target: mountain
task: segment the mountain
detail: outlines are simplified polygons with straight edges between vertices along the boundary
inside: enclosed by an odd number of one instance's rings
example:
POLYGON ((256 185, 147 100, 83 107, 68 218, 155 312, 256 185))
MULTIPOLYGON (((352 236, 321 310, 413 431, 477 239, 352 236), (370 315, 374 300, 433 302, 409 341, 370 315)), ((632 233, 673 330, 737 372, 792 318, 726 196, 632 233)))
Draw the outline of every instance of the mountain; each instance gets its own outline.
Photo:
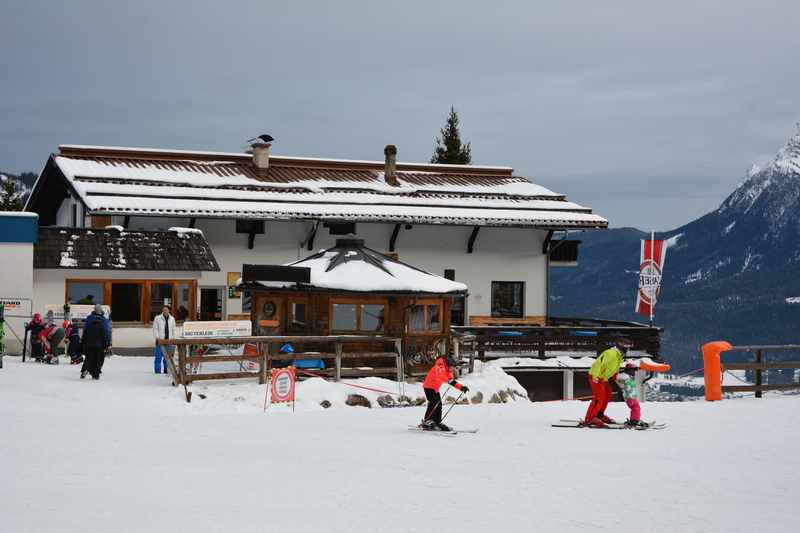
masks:
MULTIPOLYGON (((662 353, 678 373, 701 367, 700 344, 713 340, 728 340, 734 344, 800 344, 800 224, 800 135, 799 131, 784 146, 769 165, 762 169, 754 167, 733 193, 714 211, 675 230, 655 235, 669 241, 661 297, 656 310, 656 324, 665 328, 662 353)), ((647 233, 631 228, 581 233, 581 255, 578 267, 554 269, 551 279, 551 311, 553 315, 590 316, 647 321, 633 312, 637 287, 640 239, 647 237, 647 233)), ((752 358, 746 354, 735 354, 730 360, 752 358)))
POLYGON ((0 187, 9 179, 15 182, 21 197, 22 204, 24 205, 31 192, 37 176, 31 172, 25 172, 19 175, 6 172, 0 172, 0 187))

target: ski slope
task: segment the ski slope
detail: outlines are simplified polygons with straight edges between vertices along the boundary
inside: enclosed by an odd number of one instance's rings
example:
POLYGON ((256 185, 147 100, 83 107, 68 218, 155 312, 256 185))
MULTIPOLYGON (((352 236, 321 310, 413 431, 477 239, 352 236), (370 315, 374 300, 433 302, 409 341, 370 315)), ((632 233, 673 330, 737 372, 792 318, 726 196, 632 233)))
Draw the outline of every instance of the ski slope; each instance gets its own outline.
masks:
MULTIPOLYGON (((665 431, 618 431, 550 428, 550 422, 583 414, 585 402, 530 403, 522 401, 501 405, 456 406, 447 421, 455 427, 480 427, 480 433, 446 438, 410 432, 405 427, 421 418, 424 407, 375 409, 336 406, 328 410, 272 408, 265 415, 254 398, 264 393, 255 383, 213 383, 189 405, 164 375, 153 375, 151 359, 113 357, 107 361, 101 381, 79 380, 77 367, 28 364, 8 356, 0 373, 0 473, 0 531, 18 533, 163 532, 435 532, 598 531, 631 532, 794 531, 800 494, 798 453, 800 396, 769 395, 764 400, 742 399, 719 402, 644 403, 642 417, 670 423, 665 431)), ((623 419, 627 410, 621 403, 610 406, 609 415, 623 419)))

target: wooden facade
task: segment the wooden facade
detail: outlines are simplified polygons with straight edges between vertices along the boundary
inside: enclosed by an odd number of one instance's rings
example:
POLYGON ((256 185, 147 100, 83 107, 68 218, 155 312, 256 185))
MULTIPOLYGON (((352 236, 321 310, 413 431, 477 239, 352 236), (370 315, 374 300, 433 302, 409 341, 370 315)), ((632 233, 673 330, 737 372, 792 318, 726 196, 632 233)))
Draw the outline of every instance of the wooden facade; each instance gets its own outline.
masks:
MULTIPOLYGON (((346 345, 345 350, 351 353, 381 351, 382 338, 401 338, 407 374, 428 367, 438 354, 448 353, 451 348, 450 315, 454 294, 380 294, 310 289, 302 290, 260 288, 251 286, 252 302, 251 319, 254 335, 276 336, 280 335, 311 336, 346 335, 375 336, 376 342, 363 341, 346 345)), ((364 366, 376 367, 377 361, 364 359, 364 366)))

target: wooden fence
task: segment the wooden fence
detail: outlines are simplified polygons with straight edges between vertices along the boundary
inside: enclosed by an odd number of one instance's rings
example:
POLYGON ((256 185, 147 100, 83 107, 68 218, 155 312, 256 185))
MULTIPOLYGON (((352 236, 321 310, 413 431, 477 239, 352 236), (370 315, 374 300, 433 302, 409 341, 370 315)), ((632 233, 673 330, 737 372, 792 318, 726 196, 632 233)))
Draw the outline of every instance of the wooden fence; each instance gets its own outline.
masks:
POLYGON ((333 368, 315 369, 312 374, 332 378, 337 382, 343 377, 385 376, 395 378, 400 382, 404 380, 404 370, 401 339, 376 336, 258 336, 227 338, 201 338, 158 340, 162 346, 175 346, 172 354, 164 350, 168 370, 175 386, 183 386, 187 402, 191 401, 190 384, 196 381, 240 379, 257 379, 260 385, 268 381, 274 362, 290 363, 301 359, 320 359, 333 364, 333 368), (257 370, 246 370, 203 373, 201 364, 214 362, 256 363, 257 370), (212 355, 197 353, 197 347, 215 346, 255 346, 255 351, 233 355, 212 355), (344 363, 355 361, 360 362, 391 358, 394 367, 372 368, 350 368, 344 363), (365 345, 363 343, 391 345, 391 351, 345 351, 347 344, 365 345), (325 351, 300 351, 292 353, 280 353, 278 347, 291 342, 296 349, 305 345, 324 346, 331 348, 325 351))
POLYGON ((768 370, 793 369, 800 369, 800 361, 766 362, 764 358, 764 352, 769 351, 796 350, 800 352, 800 345, 754 345, 750 346, 733 346, 729 351, 742 351, 755 353, 755 362, 745 363, 722 363, 723 370, 754 370, 755 380, 754 385, 742 385, 722 386, 722 392, 755 392, 755 397, 761 398, 764 391, 800 389, 800 382, 768 384, 763 383, 763 372, 768 370))

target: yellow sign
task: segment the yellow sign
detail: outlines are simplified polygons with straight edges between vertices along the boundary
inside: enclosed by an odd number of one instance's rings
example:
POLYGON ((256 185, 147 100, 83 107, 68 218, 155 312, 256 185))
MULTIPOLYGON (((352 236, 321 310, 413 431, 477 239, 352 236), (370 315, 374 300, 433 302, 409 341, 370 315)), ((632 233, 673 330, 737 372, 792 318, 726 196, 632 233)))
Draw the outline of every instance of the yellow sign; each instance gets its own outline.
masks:
POLYGON ((227 272, 228 299, 239 299, 241 296, 241 292, 235 289, 238 281, 241 277, 241 272, 227 272))

